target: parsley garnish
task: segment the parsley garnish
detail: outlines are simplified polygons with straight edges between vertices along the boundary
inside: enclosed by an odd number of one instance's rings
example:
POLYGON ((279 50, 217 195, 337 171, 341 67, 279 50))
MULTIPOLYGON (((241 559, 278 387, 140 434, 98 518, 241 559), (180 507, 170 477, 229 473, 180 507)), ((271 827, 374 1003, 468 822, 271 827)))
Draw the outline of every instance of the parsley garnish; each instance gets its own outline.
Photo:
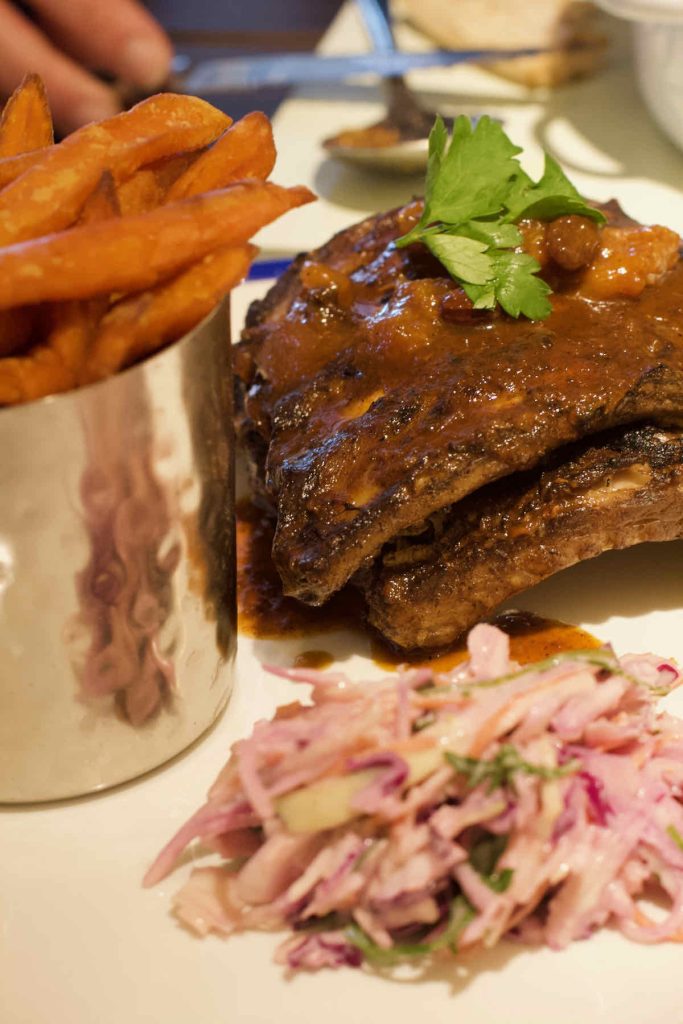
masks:
POLYGON ((508 868, 496 870, 498 862, 506 848, 508 840, 507 835, 485 834, 471 849, 469 855, 469 862, 491 889, 499 894, 506 891, 512 881, 513 873, 512 869, 508 868))
POLYGON ((504 744, 492 758, 487 760, 461 756, 449 751, 445 752, 444 757, 457 774, 465 776, 467 789, 471 789, 486 782, 488 794, 501 787, 514 785, 514 775, 519 772, 535 775, 547 780, 557 778, 573 772, 578 768, 574 761, 560 767, 551 767, 530 763, 524 760, 512 744, 504 744))
POLYGON ((675 826, 672 824, 667 827, 666 831, 671 838, 681 850, 683 850, 683 837, 675 826))
POLYGON ((515 224, 524 218, 552 219, 567 214, 579 214, 601 223, 605 221, 603 214, 586 203, 554 160, 546 153, 544 174, 536 184, 523 170, 516 157, 522 151, 510 141, 499 124, 485 115, 474 124, 464 115, 456 120, 450 144, 443 120, 438 116, 429 137, 429 156, 423 214, 414 228, 395 242, 398 247, 422 241, 462 287, 476 309, 493 309, 498 302, 510 316, 543 319, 552 309, 547 296, 552 289, 537 274, 541 267, 532 256, 515 250, 522 244, 522 236, 515 224))
POLYGON ((463 895, 457 895, 451 904, 448 919, 442 932, 434 940, 412 943, 395 943, 388 949, 379 946, 353 921, 345 930, 346 939, 362 951, 367 961, 381 967, 391 966, 404 959, 426 956, 446 947, 455 955, 457 951, 457 944, 461 934, 474 916, 474 911, 463 895))

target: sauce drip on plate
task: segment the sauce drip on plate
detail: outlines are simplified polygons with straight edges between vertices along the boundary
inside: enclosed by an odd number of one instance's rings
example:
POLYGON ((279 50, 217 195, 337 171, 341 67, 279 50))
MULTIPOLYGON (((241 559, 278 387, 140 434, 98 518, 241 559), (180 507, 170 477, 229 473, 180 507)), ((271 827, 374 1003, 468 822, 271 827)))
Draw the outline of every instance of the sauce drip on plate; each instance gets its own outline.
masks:
POLYGON ((312 649, 302 651, 296 655, 292 667, 301 668, 323 669, 328 667, 334 662, 334 656, 330 652, 323 650, 312 649))
POLYGON ((248 498, 238 501, 236 511, 238 619, 240 632, 253 637, 270 638, 298 636, 347 628, 362 628, 363 600, 356 591, 346 588, 321 607, 308 606, 283 594, 281 582, 271 556, 274 525, 267 513, 257 507, 248 498))
MULTIPOLYGON (((531 612, 517 611, 507 611, 496 616, 491 621, 510 636, 510 658, 521 664, 529 664, 568 650, 587 649, 600 647, 602 642, 585 630, 556 620, 542 617, 531 612)), ((432 667, 436 672, 447 672, 466 659, 467 651, 464 642, 449 650, 432 655, 418 654, 412 657, 392 650, 378 640, 373 640, 373 660, 379 665, 390 670, 401 664, 432 667)))
MULTIPOLYGON (((237 503, 238 618, 240 631, 246 635, 262 638, 283 638, 344 629, 364 632, 362 597, 351 588, 346 588, 321 607, 311 607, 283 595, 280 579, 272 561, 271 552, 274 526, 267 513, 257 507, 247 498, 237 503)), ((585 630, 529 612, 510 611, 499 614, 492 622, 509 634, 511 641, 511 658, 521 664, 527 664, 567 650, 599 647, 601 642, 585 630)), ((464 644, 431 656, 423 653, 412 656, 392 650, 373 634, 371 642, 372 657, 377 665, 392 671, 402 664, 427 665, 440 672, 448 671, 467 657, 464 644)), ((295 667, 326 668, 335 660, 328 651, 314 648, 302 650, 295 658, 295 667)))

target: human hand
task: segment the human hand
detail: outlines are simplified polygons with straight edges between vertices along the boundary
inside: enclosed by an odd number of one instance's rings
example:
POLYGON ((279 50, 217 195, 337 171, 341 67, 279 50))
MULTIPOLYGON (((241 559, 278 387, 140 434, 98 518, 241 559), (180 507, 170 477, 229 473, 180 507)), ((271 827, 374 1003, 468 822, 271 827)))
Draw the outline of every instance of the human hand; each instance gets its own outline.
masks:
POLYGON ((0 97, 9 95, 28 71, 37 72, 44 79, 57 128, 66 133, 85 123, 111 116, 121 108, 121 102, 114 89, 99 80, 89 69, 108 73, 125 84, 151 90, 161 85, 168 74, 172 53, 171 43, 162 29, 137 0, 28 0, 20 6, 31 13, 27 17, 12 0, 0 0, 0 97))

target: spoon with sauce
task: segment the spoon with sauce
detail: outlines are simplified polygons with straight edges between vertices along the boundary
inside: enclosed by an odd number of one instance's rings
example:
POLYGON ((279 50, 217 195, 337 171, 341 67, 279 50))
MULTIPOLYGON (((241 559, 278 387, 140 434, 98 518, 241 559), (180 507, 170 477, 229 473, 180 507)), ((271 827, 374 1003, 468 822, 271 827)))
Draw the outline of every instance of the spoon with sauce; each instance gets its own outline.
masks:
MULTIPOLYGON (((428 153, 428 136, 436 116, 435 112, 424 110, 402 76, 385 77, 382 82, 387 114, 378 122, 364 128, 346 130, 324 141, 323 146, 330 155, 345 161, 369 167, 406 173, 418 173, 426 168, 428 153)), ((388 0, 356 0, 375 51, 383 54, 396 52, 396 45, 389 18, 388 0)), ((444 118, 448 131, 452 130, 453 118, 444 118)))

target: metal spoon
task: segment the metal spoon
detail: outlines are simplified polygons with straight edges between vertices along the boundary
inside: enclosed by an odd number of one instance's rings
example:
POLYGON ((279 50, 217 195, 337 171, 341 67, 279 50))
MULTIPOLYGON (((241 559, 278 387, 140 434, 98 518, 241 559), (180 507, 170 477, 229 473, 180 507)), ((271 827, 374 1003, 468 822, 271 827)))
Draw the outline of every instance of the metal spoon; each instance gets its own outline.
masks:
MULTIPOLYGON (((331 156, 352 163, 374 168, 404 173, 418 173, 426 167, 428 152, 427 137, 434 122, 435 112, 423 110, 402 75, 383 78, 382 85, 387 111, 383 120, 365 128, 344 131, 324 141, 323 146, 331 156)), ((377 54, 396 53, 397 49, 389 18, 388 0, 355 0, 377 54)), ((452 128, 453 118, 445 118, 447 128, 452 128)))

